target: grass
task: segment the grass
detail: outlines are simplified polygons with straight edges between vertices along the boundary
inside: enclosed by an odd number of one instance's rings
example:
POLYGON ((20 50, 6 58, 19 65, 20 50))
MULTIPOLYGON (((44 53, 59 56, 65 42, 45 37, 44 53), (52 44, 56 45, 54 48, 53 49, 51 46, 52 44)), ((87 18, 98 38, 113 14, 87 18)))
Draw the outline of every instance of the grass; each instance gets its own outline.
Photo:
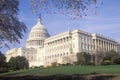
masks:
POLYGON ((0 76, 7 75, 12 75, 16 76, 14 75, 18 76, 31 75, 42 75, 40 76, 45 75, 51 75, 62 74, 66 75, 79 74, 92 74, 96 73, 103 74, 120 74, 120 65, 115 65, 101 66, 82 66, 76 65, 78 66, 61 66, 57 67, 45 68, 39 68, 33 69, 21 70, 12 72, 4 73, 0 74, 0 76))

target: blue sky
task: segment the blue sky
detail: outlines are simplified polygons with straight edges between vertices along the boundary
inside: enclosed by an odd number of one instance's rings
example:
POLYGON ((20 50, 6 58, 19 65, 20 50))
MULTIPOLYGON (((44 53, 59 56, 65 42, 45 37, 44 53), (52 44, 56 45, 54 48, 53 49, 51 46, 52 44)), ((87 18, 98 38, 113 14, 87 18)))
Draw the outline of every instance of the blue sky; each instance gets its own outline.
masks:
MULTIPOLYGON (((60 14, 51 14, 53 15, 47 14, 42 14, 42 22, 43 24, 47 29, 50 35, 54 35, 65 31, 68 30, 68 25, 69 27, 69 29, 72 30, 78 29, 92 33, 102 34, 102 35, 110 37, 114 39, 119 42, 120 42, 120 8, 120 0, 97 0, 100 1, 97 5, 98 8, 96 10, 97 14, 92 13, 90 9, 87 13, 88 15, 89 16, 85 16, 79 19, 75 20, 71 20, 70 18, 60 14), (100 4, 100 2, 103 2, 103 4, 100 4)), ((28 29, 26 35, 25 33, 23 38, 20 44, 15 44, 14 47, 11 43, 10 45, 10 49, 14 48, 15 47, 25 47, 26 40, 31 29, 37 22, 37 16, 33 14, 32 13, 30 8, 30 4, 29 0, 19 0, 20 2, 19 8, 19 12, 18 17, 19 15, 19 20, 25 23, 28 29)), ((9 49, 3 47, 1 50, 4 53, 6 53, 7 49, 8 51, 9 49)))

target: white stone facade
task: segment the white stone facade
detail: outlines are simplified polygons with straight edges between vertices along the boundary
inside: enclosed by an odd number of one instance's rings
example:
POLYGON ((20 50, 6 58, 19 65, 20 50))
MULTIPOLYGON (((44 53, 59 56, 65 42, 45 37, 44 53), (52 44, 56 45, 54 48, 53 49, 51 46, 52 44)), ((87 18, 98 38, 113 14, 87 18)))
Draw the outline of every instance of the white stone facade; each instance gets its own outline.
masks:
POLYGON ((76 61, 77 61, 76 56, 77 53, 80 52, 86 52, 90 54, 90 55, 94 54, 98 51, 101 51, 106 52, 112 50, 117 51, 115 52, 120 52, 120 44, 119 44, 114 40, 110 38, 102 36, 103 35, 94 34, 90 34, 90 33, 79 30, 69 31, 64 32, 50 37, 48 33, 46 28, 41 24, 40 19, 38 19, 38 23, 33 27, 28 37, 26 44, 26 48, 16 48, 9 50, 6 54, 7 60, 8 62, 10 58, 13 57, 20 55, 20 56, 24 56, 28 59, 29 63, 29 67, 40 66, 46 66, 50 65, 54 62, 56 62, 60 64, 72 63, 76 61))

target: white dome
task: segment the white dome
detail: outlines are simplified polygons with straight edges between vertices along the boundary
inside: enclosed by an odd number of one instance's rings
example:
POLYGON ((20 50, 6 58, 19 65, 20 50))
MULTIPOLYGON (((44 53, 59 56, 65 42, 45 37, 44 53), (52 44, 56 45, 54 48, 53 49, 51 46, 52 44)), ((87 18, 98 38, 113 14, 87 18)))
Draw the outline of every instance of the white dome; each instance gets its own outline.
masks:
POLYGON ((32 47, 43 47, 44 45, 44 39, 48 38, 49 36, 47 29, 41 24, 40 18, 38 18, 38 21, 36 25, 32 27, 34 28, 31 29, 31 31, 27 40, 26 47, 29 47, 27 48, 32 47))

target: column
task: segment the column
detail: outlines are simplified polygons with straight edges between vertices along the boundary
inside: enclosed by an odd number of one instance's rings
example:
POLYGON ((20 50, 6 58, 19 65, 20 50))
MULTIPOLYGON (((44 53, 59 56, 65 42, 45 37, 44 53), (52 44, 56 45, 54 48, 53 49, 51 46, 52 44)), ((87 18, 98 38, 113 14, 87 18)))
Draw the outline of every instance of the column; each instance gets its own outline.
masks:
POLYGON ((100 41, 101 49, 103 52, 103 41, 102 40, 100 41))
POLYGON ((35 45, 37 45, 37 40, 35 40, 35 45))
POLYGON ((111 51, 111 42, 109 42, 109 48, 111 51))
POLYGON ((109 52, 111 50, 110 47, 110 41, 109 44, 109 52))
POLYGON ((34 45, 36 45, 36 40, 34 40, 34 45))
POLYGON ((33 45, 35 45, 35 41, 33 41, 33 45))
POLYGON ((38 43, 40 46, 40 39, 38 43))
POLYGON ((115 42, 114 44, 114 48, 117 53, 117 46, 115 42))
POLYGON ((104 53, 104 41, 102 39, 102 49, 104 53))
POLYGON ((105 52, 107 52, 106 43, 106 41, 104 41, 104 46, 105 52))
POLYGON ((112 50, 112 43, 110 43, 110 50, 112 50))
POLYGON ((113 43, 111 43, 111 48, 113 51, 113 43))
POLYGON ((97 51, 97 39, 95 39, 95 54, 97 51))
POLYGON ((93 39, 94 51, 95 53, 96 49, 96 43, 95 39, 93 39))
POLYGON ((104 51, 103 48, 103 40, 101 40, 101 50, 104 51))
POLYGON ((100 40, 98 38, 98 44, 97 42, 98 46, 98 51, 100 51, 101 47, 100 40))
POLYGON ((105 50, 107 53, 107 42, 105 40, 105 50))
POLYGON ((112 49, 114 49, 114 44, 112 42, 112 49))
POLYGON ((42 42, 41 41, 40 39, 40 46, 42 42))
POLYGON ((109 52, 109 42, 107 40, 107 49, 109 52))
POLYGON ((37 46, 38 44, 38 39, 37 41, 37 46))

